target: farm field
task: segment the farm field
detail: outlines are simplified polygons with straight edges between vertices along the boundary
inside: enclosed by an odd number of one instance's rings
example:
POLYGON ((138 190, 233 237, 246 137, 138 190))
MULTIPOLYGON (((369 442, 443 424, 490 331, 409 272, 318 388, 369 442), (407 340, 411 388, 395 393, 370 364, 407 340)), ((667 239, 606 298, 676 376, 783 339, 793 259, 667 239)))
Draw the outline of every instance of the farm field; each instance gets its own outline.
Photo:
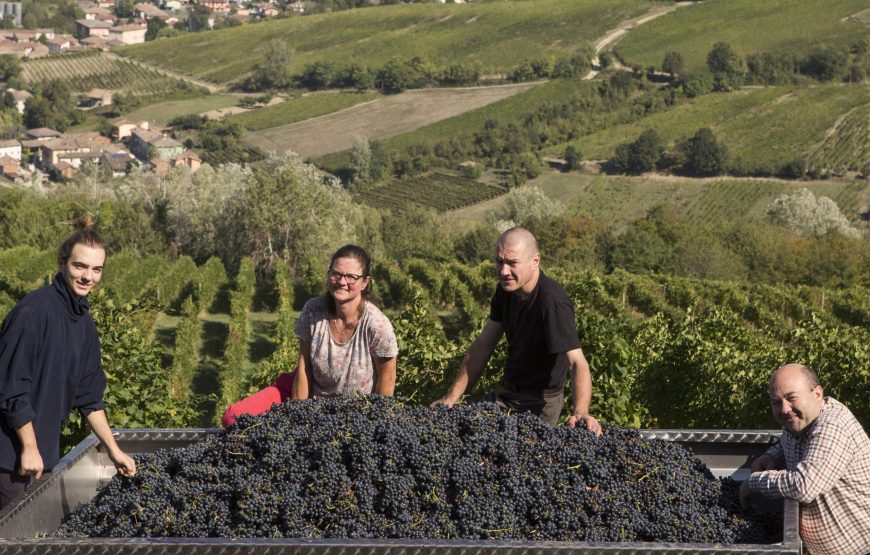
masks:
POLYGON ((182 93, 191 94, 201 94, 197 87, 131 61, 95 54, 88 54, 42 58, 22 63, 22 77, 25 81, 39 83, 57 79, 65 82, 73 92, 87 92, 94 88, 101 88, 111 90, 116 94, 123 93, 139 97, 149 97, 182 93))
POLYGON ((356 105, 380 98, 381 95, 375 92, 357 93, 324 92, 306 94, 299 97, 290 98, 276 105, 260 108, 243 113, 228 116, 224 119, 229 122, 237 123, 249 131, 257 131, 272 128, 297 122, 338 111, 356 105))
POLYGON ((362 202, 378 208, 400 209, 410 203, 414 203, 433 208, 440 212, 471 205, 505 194, 506 190, 495 186, 484 184, 474 180, 434 172, 427 175, 402 180, 394 179, 356 195, 362 202))
POLYGON ((865 0, 810 0, 803 2, 793 2, 789 0, 771 0, 760 2, 753 0, 702 1, 672 12, 633 30, 613 48, 628 64, 660 67, 665 51, 677 51, 684 57, 686 73, 706 70, 706 55, 716 42, 727 42, 742 55, 761 52, 804 54, 817 45, 847 47, 868 34, 867 26, 856 18, 850 17, 867 8, 865 0))
POLYGON ((354 137, 361 136, 373 140, 380 140, 413 130, 434 122, 451 117, 523 92, 535 85, 525 83, 515 85, 446 89, 428 89, 407 91, 401 94, 383 97, 367 103, 289 125, 271 128, 249 134, 246 138, 249 144, 264 152, 292 150, 304 158, 320 156, 349 149, 352 145, 354 137))
POLYGON ((165 125, 174 118, 189 114, 200 114, 208 111, 226 108, 237 105, 243 95, 219 94, 214 94, 191 99, 169 101, 154 103, 131 112, 124 117, 130 121, 147 121, 165 125))
MULTIPOLYGON (((718 139, 728 147, 731 156, 739 160, 742 168, 768 170, 772 173, 796 158, 816 153, 819 160, 823 157, 833 160, 863 160, 866 156, 866 141, 854 140, 837 141, 839 119, 854 110, 853 117, 841 128, 844 133, 860 133, 861 117, 870 99, 870 88, 862 85, 820 85, 808 87, 775 87, 741 90, 730 93, 716 93, 705 95, 666 111, 653 114, 632 123, 613 126, 582 137, 572 142, 580 151, 585 159, 609 159, 618 144, 633 141, 646 129, 654 128, 666 143, 673 145, 689 137, 702 127, 710 127, 718 139), (827 150, 817 152, 817 146, 823 142, 830 131, 827 150)), ((558 155, 564 152, 565 144, 547 149, 551 154, 558 155)))
POLYGON ((297 72, 311 62, 327 61, 340 66, 355 62, 372 67, 380 66, 397 54, 407 57, 424 56, 437 66, 479 61, 486 73, 503 73, 524 59, 551 54, 558 57, 570 56, 622 21, 641 15, 657 4, 644 0, 578 1, 539 0, 534 2, 393 5, 257 23, 255 31, 248 25, 207 33, 200 33, 120 48, 120 53, 219 83, 231 82, 251 71, 269 41, 276 39, 288 42, 295 50, 291 69, 297 72))

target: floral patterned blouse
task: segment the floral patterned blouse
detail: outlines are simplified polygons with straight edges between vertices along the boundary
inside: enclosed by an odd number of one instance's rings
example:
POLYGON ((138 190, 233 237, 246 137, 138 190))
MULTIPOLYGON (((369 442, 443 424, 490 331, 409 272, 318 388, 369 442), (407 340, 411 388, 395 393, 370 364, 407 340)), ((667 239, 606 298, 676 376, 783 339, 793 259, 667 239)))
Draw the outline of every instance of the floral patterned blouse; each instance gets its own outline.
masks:
POLYGON ((349 395, 358 391, 367 394, 372 392, 375 375, 375 357, 388 358, 397 357, 398 345, 391 323, 381 310, 371 303, 365 302, 363 314, 351 337, 344 343, 335 342, 329 331, 330 324, 326 299, 322 296, 307 300, 295 327, 295 333, 300 340, 311 343, 311 358, 313 382, 310 386, 312 396, 349 395))

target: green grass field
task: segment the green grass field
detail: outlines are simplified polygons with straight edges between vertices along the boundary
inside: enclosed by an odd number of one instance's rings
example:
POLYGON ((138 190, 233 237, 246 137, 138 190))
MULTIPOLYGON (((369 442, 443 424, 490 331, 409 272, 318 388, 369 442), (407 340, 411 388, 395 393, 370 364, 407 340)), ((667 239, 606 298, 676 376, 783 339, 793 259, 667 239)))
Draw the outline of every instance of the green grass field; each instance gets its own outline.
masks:
POLYGON ((328 61, 340 65, 354 62, 377 68, 394 56, 423 56, 439 66, 462 62, 480 62, 487 73, 502 73, 525 59, 542 55, 569 56, 621 22, 646 12, 652 6, 648 0, 571 0, 537 0, 533 1, 462 4, 403 4, 268 21, 218 31, 198 33, 120 48, 120 53, 222 84, 236 80, 262 61, 261 54, 269 40, 285 40, 295 51, 291 69, 297 71, 312 61, 328 61))
MULTIPOLYGON (((656 113, 632 123, 614 126, 580 138, 572 143, 580 150, 584 159, 597 160, 610 158, 618 144, 633 141, 646 129, 655 128, 664 141, 672 145, 689 137, 702 127, 711 127, 718 139, 727 146, 732 157, 739 160, 744 168, 776 171, 789 161, 816 153, 830 131, 833 138, 842 127, 844 133, 855 133, 856 125, 838 126, 839 119, 854 110, 857 118, 866 112, 865 107, 870 100, 870 90, 865 86, 823 85, 807 87, 776 87, 742 90, 731 93, 716 93, 703 96, 664 112, 656 113)), ((859 160, 866 156, 866 141, 850 140, 835 144, 832 139, 830 148, 820 153, 835 159, 859 160)), ((562 154, 566 145, 559 145, 547 150, 553 154, 562 154)))
POLYGON ((288 99, 282 103, 226 117, 226 121, 237 123, 252 132, 288 124, 331 113, 358 104, 379 98, 380 94, 374 92, 360 93, 341 93, 328 92, 324 93, 312 93, 300 97, 288 99))
POLYGON ((130 113, 125 116, 129 121, 140 121, 144 120, 161 124, 165 124, 177 117, 189 114, 198 114, 213 110, 221 109, 237 105, 242 95, 209 95, 197 98, 182 100, 161 102, 145 106, 130 113))
POLYGON ((692 72, 706 69, 706 55, 716 42, 726 41, 739 53, 743 55, 759 52, 791 53, 802 54, 821 44, 846 48, 868 34, 868 26, 848 17, 868 8, 866 0, 707 0, 677 10, 632 30, 614 48, 628 64, 660 67, 665 53, 669 51, 679 52, 685 60, 685 71, 692 72))

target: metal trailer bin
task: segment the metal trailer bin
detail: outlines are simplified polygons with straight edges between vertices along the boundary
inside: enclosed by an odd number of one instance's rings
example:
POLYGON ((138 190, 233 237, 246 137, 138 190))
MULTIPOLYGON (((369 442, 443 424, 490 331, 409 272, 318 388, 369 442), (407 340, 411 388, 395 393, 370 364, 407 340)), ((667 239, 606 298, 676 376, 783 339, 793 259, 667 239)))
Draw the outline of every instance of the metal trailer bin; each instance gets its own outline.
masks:
MULTIPOLYGON (((183 554, 406 555, 432 554, 493 555, 594 554, 677 554, 700 553, 733 554, 763 553, 770 554, 800 554, 801 546, 798 531, 798 503, 792 500, 783 501, 783 536, 781 544, 729 544, 618 542, 535 542, 467 540, 343 540, 188 538, 109 538, 63 539, 47 538, 77 506, 90 500, 100 486, 111 478, 116 472, 98 440, 92 434, 63 457, 54 470, 36 483, 29 492, 0 511, 0 553, 21 554, 183 554)), ((700 430, 641 430, 645 437, 672 441, 685 445, 718 476, 731 476, 738 481, 746 478, 751 460, 765 451, 781 435, 778 431, 700 430)), ((215 429, 130 429, 115 431, 120 448, 129 453, 153 452, 159 449, 181 447, 220 432, 215 429)))

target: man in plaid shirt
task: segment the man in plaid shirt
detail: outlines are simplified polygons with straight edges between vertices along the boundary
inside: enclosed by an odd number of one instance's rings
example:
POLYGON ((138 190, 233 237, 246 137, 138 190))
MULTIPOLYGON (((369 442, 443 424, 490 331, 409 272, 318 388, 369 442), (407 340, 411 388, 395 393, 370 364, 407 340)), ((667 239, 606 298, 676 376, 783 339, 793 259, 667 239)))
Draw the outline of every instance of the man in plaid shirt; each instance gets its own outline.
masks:
POLYGON ((809 367, 797 364, 788 364, 776 370, 770 380, 769 393, 773 416, 784 428, 780 441, 752 463, 750 476, 741 486, 741 502, 747 506, 751 492, 759 492, 768 497, 786 497, 800 502, 800 535, 812 555, 865 555, 870 553, 870 440, 861 425, 846 407, 833 398, 825 397, 817 376, 809 367))

